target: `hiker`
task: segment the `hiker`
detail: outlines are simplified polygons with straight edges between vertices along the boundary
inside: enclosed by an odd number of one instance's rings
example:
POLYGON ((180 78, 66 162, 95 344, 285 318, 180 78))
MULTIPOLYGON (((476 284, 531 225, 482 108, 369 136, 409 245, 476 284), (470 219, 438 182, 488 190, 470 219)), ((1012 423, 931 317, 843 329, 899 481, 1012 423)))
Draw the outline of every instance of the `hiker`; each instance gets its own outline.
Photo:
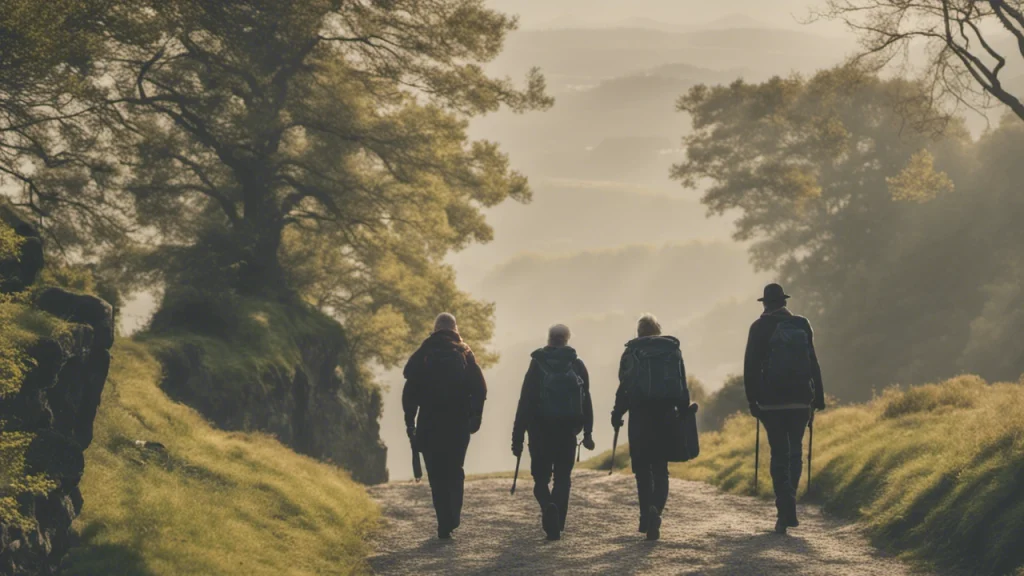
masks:
POLYGON ((529 449, 535 496, 541 508, 543 528, 549 540, 559 540, 565 527, 571 484, 571 474, 577 453, 577 436, 582 431, 584 435, 582 445, 592 451, 595 446, 592 436, 593 414, 587 369, 575 350, 568 345, 572 333, 567 326, 559 324, 550 328, 547 346, 532 353, 531 360, 522 388, 512 434, 512 452, 518 458, 522 454, 525 434, 529 432, 529 449), (553 475, 553 489, 548 487, 553 475))
POLYGON ((405 384, 402 397, 407 433, 417 450, 423 454, 438 524, 438 538, 447 540, 460 524, 465 474, 463 467, 471 435, 480 429, 487 385, 472 351, 460 336, 455 317, 447 312, 436 317, 433 332, 410 358, 404 370, 405 384))
POLYGON ((659 539, 663 512, 667 501, 669 488, 668 457, 666 441, 668 422, 690 406, 685 369, 678 338, 663 336, 660 324, 654 316, 646 314, 637 321, 637 337, 627 343, 620 362, 619 384, 612 413, 612 426, 617 429, 623 425, 622 417, 628 410, 630 414, 628 431, 629 449, 633 472, 636 480, 640 511, 639 531, 652 541, 659 539))
POLYGON ((770 472, 776 497, 777 517, 775 532, 785 535, 787 528, 799 526, 796 505, 796 495, 802 471, 802 443, 805 430, 813 420, 814 410, 824 410, 825 406, 821 372, 813 343, 813 332, 807 319, 793 314, 787 307, 788 296, 780 284, 768 284, 761 299, 765 311, 751 326, 744 360, 744 384, 751 415, 764 423, 770 447, 770 472))

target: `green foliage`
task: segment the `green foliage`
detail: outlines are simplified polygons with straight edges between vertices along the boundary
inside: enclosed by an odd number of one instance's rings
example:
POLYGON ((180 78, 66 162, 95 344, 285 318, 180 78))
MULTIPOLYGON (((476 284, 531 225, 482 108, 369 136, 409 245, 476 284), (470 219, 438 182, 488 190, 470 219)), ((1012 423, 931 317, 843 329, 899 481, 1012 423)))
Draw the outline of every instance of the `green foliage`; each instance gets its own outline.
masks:
POLYGON ((698 412, 698 422, 702 431, 708 431, 719 430, 727 419, 738 412, 744 413, 748 411, 748 405, 742 376, 735 375, 728 378, 721 389, 712 394, 698 412))
MULTIPOLYGON (((821 502, 828 511, 861 520, 878 546, 933 566, 959 567, 976 574, 1010 574, 1024 566, 1021 541, 1024 525, 1024 496, 1020 489, 1019 476, 1024 470, 1024 390, 1019 384, 988 385, 976 377, 967 376, 904 391, 890 390, 868 404, 848 406, 818 414, 815 421, 813 500, 821 502)), ((748 493, 752 490, 754 451, 754 425, 750 417, 739 416, 728 420, 722 432, 702 435, 702 456, 693 462, 671 466, 673 474, 684 478, 709 481, 731 492, 748 493)), ((772 498, 767 455, 762 451, 760 497, 772 498)))
POLYGON ((922 203, 930 201, 942 194, 952 192, 954 188, 953 183, 946 174, 936 172, 934 168, 934 158, 931 153, 926 150, 922 150, 911 157, 906 167, 897 176, 886 178, 892 198, 898 201, 922 203))
POLYGON ((122 339, 115 345, 110 375, 96 421, 96 438, 86 454, 87 468, 81 485, 86 505, 75 526, 84 541, 69 554, 66 570, 72 574, 150 576, 187 574, 232 575, 366 574, 367 537, 376 525, 378 511, 364 489, 338 468, 300 456, 266 435, 218 432, 193 410, 170 400, 158 389, 162 369, 146 345, 122 339), (137 439, 161 443, 167 451, 137 446, 137 439))
POLYGON ((0 295, 0 399, 17 393, 26 374, 33 365, 33 361, 26 351, 29 347, 41 338, 52 338, 59 339, 68 333, 66 323, 50 315, 37 311, 21 302, 21 298, 9 295, 0 295))
POLYGON ((499 55, 506 35, 516 28, 515 19, 486 8, 481 0, 424 0, 272 3, 247 0, 225 3, 160 0, 137 12, 128 34, 112 34, 110 76, 118 101, 119 159, 133 167, 125 188, 134 198, 138 224, 154 232, 158 254, 137 264, 159 274, 172 290, 183 285, 277 295, 295 292, 340 319, 363 346, 363 352, 389 366, 426 334, 428 319, 444 308, 461 308, 467 329, 485 340, 490 336, 491 307, 475 302, 455 288, 453 272, 443 262, 446 253, 493 237, 482 211, 509 199, 527 202, 531 195, 525 176, 511 169, 508 158, 491 142, 469 140, 468 119, 506 107, 518 113, 550 106, 542 75, 532 71, 521 89, 508 79, 488 77, 482 66, 499 55), (204 258, 211 263, 196 274, 195 260, 204 258))
POLYGON ((883 80, 852 66, 823 71, 810 78, 773 79, 757 86, 741 82, 711 88, 698 85, 680 100, 680 108, 692 114, 695 132, 686 138, 687 160, 675 167, 674 176, 688 186, 710 182, 702 201, 715 213, 739 210, 735 238, 752 242, 749 254, 757 267, 772 271, 794 296, 794 309, 810 317, 817 330, 816 343, 829 392, 844 400, 867 401, 878 390, 895 383, 920 384, 955 372, 976 372, 990 379, 1016 379, 1024 370, 1024 360, 1013 347, 1012 335, 1023 329, 1020 284, 1022 265, 1016 249, 1024 239, 1018 230, 1024 208, 1013 185, 1024 146, 1024 132, 1019 122, 1008 121, 975 143, 968 139, 961 120, 947 118, 922 86, 901 79, 883 80))
POLYGON ((0 260, 8 260, 17 259, 20 254, 20 250, 23 243, 24 239, 15 232, 14 229, 5 223, 0 222, 0 260))
MULTIPOLYGON (((32 309, 8 295, 0 295, 0 401, 18 393, 27 374, 34 365, 34 361, 25 351, 41 337, 59 338, 66 334, 66 325, 57 319, 32 309)), ((11 524, 29 530, 33 528, 34 520, 23 514, 23 499, 28 495, 44 496, 56 487, 55 482, 44 474, 32 474, 26 468, 25 456, 36 435, 30 432, 11 430, 5 421, 0 420, 0 517, 11 524)))
POLYGON ((173 299, 166 302, 153 319, 150 330, 138 337, 156 354, 172 353, 189 346, 202 351, 203 371, 218 385, 191 391, 200 395, 204 406, 230 406, 248 395, 246 386, 258 386, 265 375, 281 373, 290 374, 303 362, 301 346, 306 343, 331 338, 341 341, 344 337, 342 328, 333 319, 301 302, 282 303, 227 294, 213 297, 203 291, 179 292, 173 299))
POLYGON ((26 530, 32 530, 35 526, 34 519, 24 515, 18 501, 27 496, 45 496, 57 487, 57 483, 43 474, 31 474, 26 471, 25 457, 34 437, 32 433, 6 431, 4 422, 0 420, 0 518, 10 525, 26 530))
POLYGON ((964 409, 976 407, 988 385, 977 376, 964 376, 938 384, 930 384, 913 387, 905 391, 887 390, 878 401, 884 406, 882 418, 897 418, 912 414, 926 412, 934 412, 941 409, 964 409))
POLYGON ((132 1, 110 2, 106 0, 0 0, 0 185, 7 184, 0 195, 31 212, 41 226, 41 232, 50 238, 54 255, 69 256, 68 250, 77 249, 75 256, 91 255, 97 247, 109 248, 124 239, 129 225, 124 195, 112 182, 117 179, 103 98, 106 87, 92 81, 96 59, 104 55, 104 39, 112 32, 128 33, 130 26, 124 16, 133 13, 137 7, 132 1))

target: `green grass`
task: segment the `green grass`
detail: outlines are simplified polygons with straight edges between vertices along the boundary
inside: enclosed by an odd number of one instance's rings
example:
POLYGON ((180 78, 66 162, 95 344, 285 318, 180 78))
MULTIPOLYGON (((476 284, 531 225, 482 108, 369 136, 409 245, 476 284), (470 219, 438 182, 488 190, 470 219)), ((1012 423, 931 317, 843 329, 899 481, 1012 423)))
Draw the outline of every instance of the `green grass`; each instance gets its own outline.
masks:
POLYGON ((161 366, 145 343, 123 340, 114 347, 114 359, 96 423, 96 438, 86 454, 86 472, 81 486, 85 502, 83 514, 74 522, 83 542, 67 558, 67 573, 80 576, 117 574, 127 576, 200 574, 210 575, 366 574, 367 538, 376 525, 379 512, 363 488, 340 469, 296 454, 266 435, 216 431, 192 409, 172 401, 158 388, 161 366), (136 440, 160 442, 167 451, 137 447, 136 440))
MULTIPOLYGON (((977 377, 966 376, 905 391, 889 390, 869 404, 843 407, 818 414, 815 425, 813 498, 832 513, 860 520, 867 527, 875 545, 926 565, 960 567, 978 574, 1003 574, 1017 572, 1024 564, 1024 387, 1020 384, 987 384, 977 377)), ((734 493, 752 493, 755 423, 750 417, 736 416, 729 420, 721 432, 702 435, 702 454, 695 462, 673 465, 672 472, 677 477, 706 481, 734 493)), ((767 442, 762 430, 762 446, 760 496, 770 498, 767 442)))
POLYGON ((261 299, 237 297, 224 297, 220 300, 212 300, 203 294, 190 294, 168 304, 158 312, 151 330, 135 338, 147 343, 158 357, 176 353, 186 345, 203 350, 203 368, 218 385, 212 389, 190 391, 202 397, 203 404, 215 406, 235 402, 260 375, 276 372, 289 373, 302 362, 301 344, 323 340, 342 341, 344 337, 340 325, 332 319, 302 303, 281 303, 261 299))

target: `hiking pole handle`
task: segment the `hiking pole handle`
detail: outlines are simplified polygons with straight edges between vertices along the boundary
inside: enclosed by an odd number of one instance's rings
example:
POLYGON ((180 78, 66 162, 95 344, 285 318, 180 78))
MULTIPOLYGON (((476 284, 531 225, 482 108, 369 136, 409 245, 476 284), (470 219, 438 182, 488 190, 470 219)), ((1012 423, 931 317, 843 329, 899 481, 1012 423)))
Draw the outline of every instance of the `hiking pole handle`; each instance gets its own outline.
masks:
POLYGON ((609 476, 613 474, 615 467, 615 456, 620 428, 618 426, 614 428, 613 447, 611 459, 609 467, 609 476))
POLYGON ((521 453, 517 458, 517 459, 513 481, 513 483, 509 494, 514 496, 516 489, 517 481, 520 467, 521 459, 521 453))
POLYGON ((755 453, 755 463, 754 486, 754 494, 756 495, 758 491, 759 458, 760 434, 760 418, 756 418, 756 430, 755 453))

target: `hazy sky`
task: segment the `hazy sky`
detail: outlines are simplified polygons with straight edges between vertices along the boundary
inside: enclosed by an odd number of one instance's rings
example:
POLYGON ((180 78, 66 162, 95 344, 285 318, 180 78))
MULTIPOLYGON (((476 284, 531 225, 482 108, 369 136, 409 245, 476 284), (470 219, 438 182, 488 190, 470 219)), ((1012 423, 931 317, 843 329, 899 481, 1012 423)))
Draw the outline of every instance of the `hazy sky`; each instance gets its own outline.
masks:
MULTIPOLYGON (((520 15, 523 28, 537 28, 618 24, 635 19, 651 19, 667 25, 700 26, 724 17, 741 14, 769 25, 783 27, 800 27, 798 21, 806 18, 810 6, 821 4, 816 0, 562 0, 488 0, 490 5, 503 11, 520 15)), ((841 28, 835 25, 817 24, 811 28, 818 33, 842 33, 841 28)))

